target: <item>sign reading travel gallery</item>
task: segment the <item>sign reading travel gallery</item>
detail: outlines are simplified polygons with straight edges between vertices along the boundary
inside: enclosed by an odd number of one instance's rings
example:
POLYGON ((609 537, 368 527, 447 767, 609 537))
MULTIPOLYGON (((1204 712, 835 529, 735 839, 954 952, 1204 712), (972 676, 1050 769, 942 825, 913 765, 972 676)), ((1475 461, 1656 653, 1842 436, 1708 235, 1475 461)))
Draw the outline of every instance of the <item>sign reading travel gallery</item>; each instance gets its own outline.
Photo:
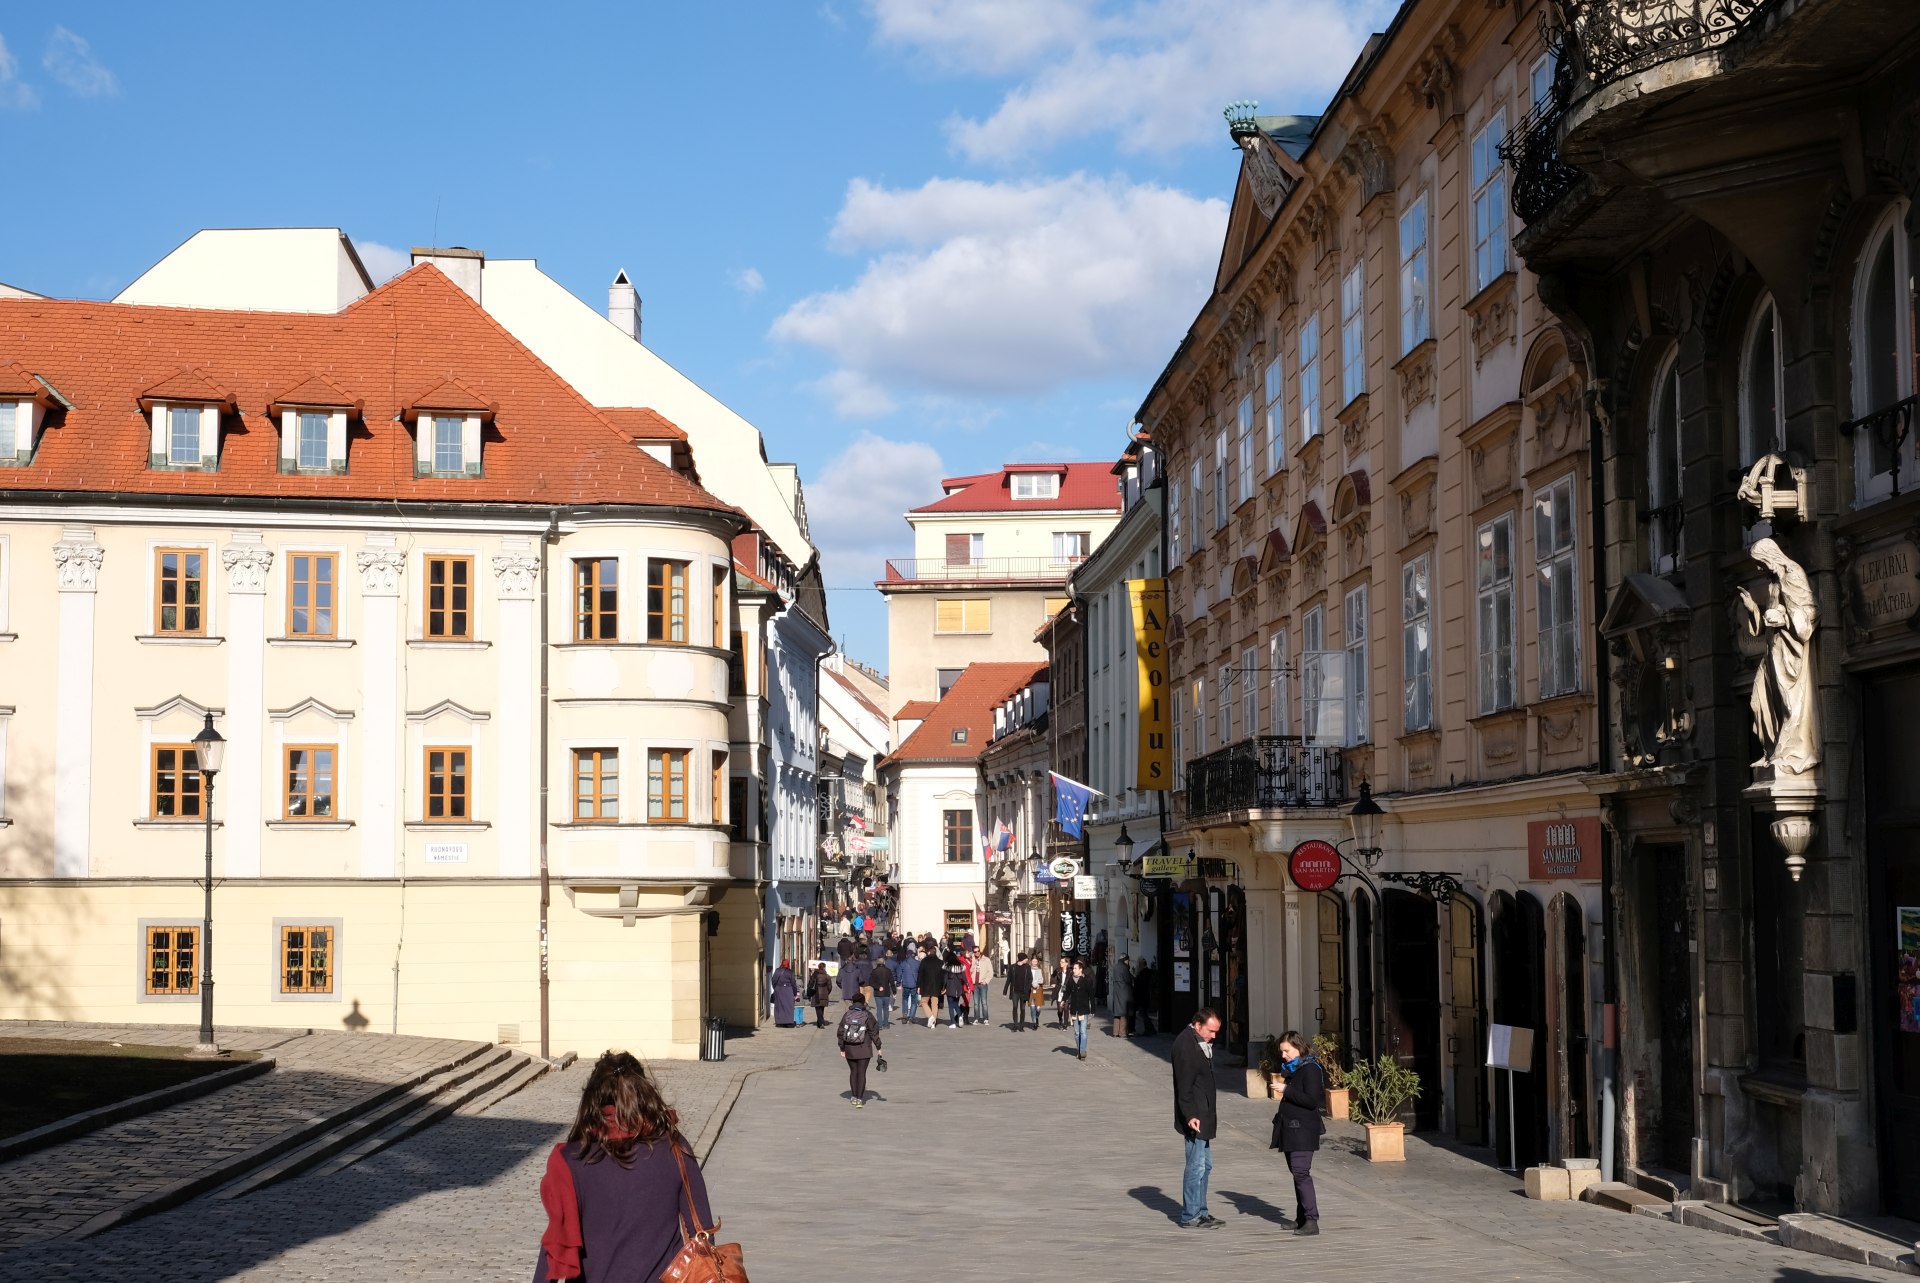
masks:
POLYGON ((1600 838, 1601 826, 1597 815, 1577 818, 1530 822, 1528 827, 1529 877, 1535 880, 1567 879, 1597 881, 1601 876, 1600 838))
POLYGON ((1340 878, 1342 861, 1337 848, 1331 843, 1318 839, 1309 839, 1298 844, 1289 855, 1288 868, 1290 878, 1302 891, 1317 892, 1330 890, 1340 878))
POLYGON ((1193 876, 1191 864, 1185 856, 1174 854, 1157 854, 1143 857, 1141 873, 1145 877, 1167 877, 1181 879, 1193 876))

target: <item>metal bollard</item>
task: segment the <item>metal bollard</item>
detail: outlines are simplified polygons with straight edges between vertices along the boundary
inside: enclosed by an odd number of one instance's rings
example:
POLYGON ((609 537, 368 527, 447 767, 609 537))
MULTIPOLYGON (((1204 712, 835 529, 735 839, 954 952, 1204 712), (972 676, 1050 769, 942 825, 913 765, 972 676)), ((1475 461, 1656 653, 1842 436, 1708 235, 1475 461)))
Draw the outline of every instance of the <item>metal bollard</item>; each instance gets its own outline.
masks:
POLYGON ((700 1058, 704 1061, 721 1061, 725 1059, 724 1044, 724 1023, 719 1017, 709 1017, 705 1022, 700 1058))

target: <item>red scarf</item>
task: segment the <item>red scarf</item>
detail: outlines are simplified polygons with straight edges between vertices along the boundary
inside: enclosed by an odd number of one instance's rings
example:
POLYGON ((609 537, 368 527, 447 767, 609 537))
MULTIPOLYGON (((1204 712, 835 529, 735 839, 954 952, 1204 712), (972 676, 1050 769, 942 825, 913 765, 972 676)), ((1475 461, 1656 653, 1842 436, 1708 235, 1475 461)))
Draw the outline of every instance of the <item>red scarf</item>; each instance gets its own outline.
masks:
MULTIPOLYGON (((549 1279, 556 1282, 581 1276, 581 1250, 584 1245, 577 1195, 570 1168, 564 1154, 566 1146, 564 1142, 554 1147, 540 1185, 541 1201, 548 1215, 548 1226, 540 1242, 547 1259, 549 1279)), ((601 1143, 625 1141, 638 1134, 618 1126, 613 1107, 605 1106, 602 1111, 603 1123, 597 1138, 601 1143)))

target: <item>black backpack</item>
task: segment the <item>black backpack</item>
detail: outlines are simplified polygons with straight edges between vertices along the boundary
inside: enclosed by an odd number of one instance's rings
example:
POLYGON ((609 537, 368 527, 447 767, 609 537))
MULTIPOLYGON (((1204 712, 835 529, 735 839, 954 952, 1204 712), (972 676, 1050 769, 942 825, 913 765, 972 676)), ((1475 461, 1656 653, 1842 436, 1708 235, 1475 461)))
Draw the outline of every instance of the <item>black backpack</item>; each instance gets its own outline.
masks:
POLYGON ((868 1030, 871 1017, 864 1008, 854 1008, 846 1013, 843 1017, 838 1030, 838 1038, 841 1043, 848 1045, 861 1045, 867 1041, 868 1030))

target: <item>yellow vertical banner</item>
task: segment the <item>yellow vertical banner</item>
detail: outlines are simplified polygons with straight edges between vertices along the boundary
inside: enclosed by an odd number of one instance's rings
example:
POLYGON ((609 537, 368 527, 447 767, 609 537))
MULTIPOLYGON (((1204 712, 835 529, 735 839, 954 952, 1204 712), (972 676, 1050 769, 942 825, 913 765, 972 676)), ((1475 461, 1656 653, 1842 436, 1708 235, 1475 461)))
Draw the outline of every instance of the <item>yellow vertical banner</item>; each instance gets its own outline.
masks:
POLYGON ((1126 581, 1135 639, 1138 674, 1138 742, 1136 787, 1145 790, 1169 790, 1173 785, 1165 626, 1166 617, 1166 583, 1163 577, 1126 581))

